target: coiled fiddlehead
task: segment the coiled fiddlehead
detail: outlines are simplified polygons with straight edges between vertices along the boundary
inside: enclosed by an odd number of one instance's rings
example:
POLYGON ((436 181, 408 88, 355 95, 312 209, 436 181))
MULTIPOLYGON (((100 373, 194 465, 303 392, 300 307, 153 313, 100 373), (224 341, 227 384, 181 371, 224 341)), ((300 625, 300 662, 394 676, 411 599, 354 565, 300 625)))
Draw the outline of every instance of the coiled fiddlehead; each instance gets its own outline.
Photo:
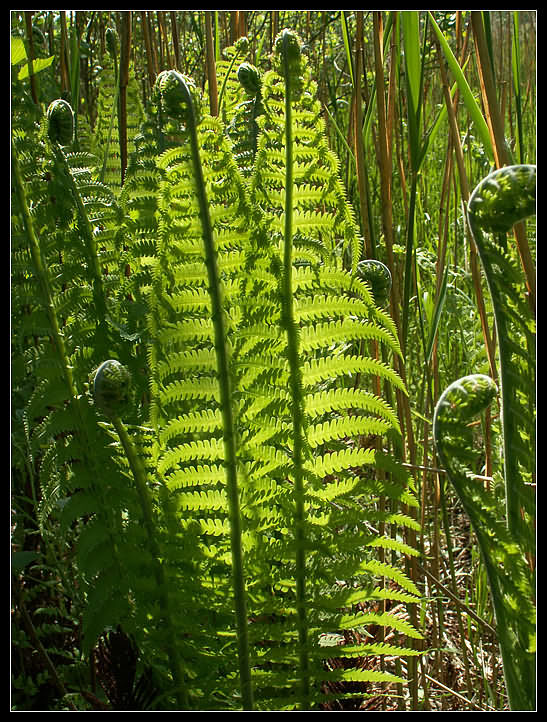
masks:
POLYGON ((240 85, 248 98, 235 106, 232 119, 227 128, 227 132, 231 141, 235 160, 243 175, 247 177, 251 174, 257 150, 259 131, 257 120, 264 111, 262 100, 262 78, 257 68, 249 63, 245 62, 238 67, 237 76, 240 85))
POLYGON ((512 533, 527 541, 529 554, 533 553, 534 542, 530 519, 535 519, 535 502, 532 483, 534 470, 535 446, 533 435, 534 426, 535 348, 535 323, 527 301, 521 270, 508 245, 506 235, 512 226, 535 212, 536 168, 530 165, 507 166, 493 172, 478 185, 470 197, 468 208, 469 225, 478 249, 492 299, 499 346, 500 385, 507 514, 507 524, 512 533))
POLYGON ((202 105, 200 93, 192 79, 175 70, 165 70, 158 75, 155 85, 155 91, 164 113, 168 116, 182 122, 185 128, 199 125, 201 118, 201 109, 202 105))
POLYGON ((48 123, 48 137, 54 143, 64 146, 71 144, 74 137, 74 113, 69 103, 62 99, 56 99, 48 107, 46 115, 48 123))
POLYGON ((451 384, 440 397, 435 410, 433 422, 433 433, 439 459, 456 491, 470 520, 479 545, 487 574, 496 618, 497 632, 503 661, 504 673, 511 710, 532 710, 535 698, 535 610, 533 602, 533 583, 523 547, 507 527, 495 498, 472 473, 472 465, 477 455, 474 449, 472 419, 487 408, 496 396, 498 388, 489 377, 476 373, 460 379, 451 384))
POLYGON ((168 630, 166 646, 178 702, 183 709, 188 709, 189 703, 172 622, 167 582, 162 562, 162 555, 157 539, 157 534, 151 495, 149 491, 146 468, 121 418, 130 400, 131 374, 118 360, 110 359, 101 364, 97 370, 90 376, 95 404, 109 419, 119 438, 132 473, 139 500, 149 548, 152 555, 159 603, 164 623, 168 630))
POLYGON ((536 195, 536 167, 532 165, 507 166, 493 172, 478 185, 470 199, 468 208, 474 231, 481 228, 483 232, 506 233, 516 223, 535 213, 536 195))
POLYGON ((121 416, 126 408, 130 400, 131 380, 130 374, 126 367, 116 360, 111 359, 104 362, 100 365, 93 375, 93 394, 96 405, 109 417, 117 416, 121 416))
POLYGON ((239 82, 248 95, 255 96, 260 93, 261 87, 261 81, 260 74, 257 68, 248 62, 244 62, 238 67, 237 75, 239 82))
POLYGON ((391 273, 386 265, 376 259, 368 259, 359 262, 358 267, 358 273, 359 277, 370 285, 376 304, 381 307, 386 305, 389 299, 392 283, 391 273))

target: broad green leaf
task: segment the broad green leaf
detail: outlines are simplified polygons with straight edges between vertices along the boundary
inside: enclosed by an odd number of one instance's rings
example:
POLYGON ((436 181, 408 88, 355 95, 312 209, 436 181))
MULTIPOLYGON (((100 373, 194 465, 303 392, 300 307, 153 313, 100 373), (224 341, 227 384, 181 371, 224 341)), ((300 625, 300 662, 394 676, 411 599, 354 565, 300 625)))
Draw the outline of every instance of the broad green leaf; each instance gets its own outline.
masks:
MULTIPOLYGON (((54 59, 54 56, 51 56, 47 58, 40 58, 33 60, 32 67, 32 72, 34 75, 41 71, 50 66, 54 59)), ((23 66, 19 72, 18 77, 19 80, 23 80, 29 76, 29 67, 28 63, 23 66)))
POLYGON ((11 42, 11 64, 16 65, 26 60, 27 56, 25 47, 22 39, 17 37, 12 37, 11 42))

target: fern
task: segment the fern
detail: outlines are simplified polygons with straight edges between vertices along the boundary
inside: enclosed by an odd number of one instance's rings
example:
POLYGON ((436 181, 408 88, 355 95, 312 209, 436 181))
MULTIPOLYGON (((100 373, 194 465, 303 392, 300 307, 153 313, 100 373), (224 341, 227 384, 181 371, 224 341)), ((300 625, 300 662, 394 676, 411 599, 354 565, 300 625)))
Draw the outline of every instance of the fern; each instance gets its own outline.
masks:
POLYGON ((487 407, 497 394, 497 387, 489 377, 478 375, 464 377, 449 386, 438 401, 434 417, 434 436, 439 455, 470 519, 477 538, 487 573, 495 614, 509 701, 512 710, 535 709, 535 631, 534 546, 535 498, 533 490, 535 444, 530 431, 534 429, 535 347, 535 321, 526 300, 521 272, 507 243, 507 233, 514 224, 535 213, 535 166, 508 166, 493 172, 476 187, 469 200, 468 213, 470 227, 478 249, 492 299, 499 349, 500 379, 500 403, 506 509, 500 509, 495 498, 472 478, 473 440, 469 420, 487 407))
POLYGON ((526 545, 513 535, 506 524, 496 499, 473 476, 473 462, 475 458, 471 420, 488 406, 497 394, 497 388, 489 377, 477 374, 465 377, 451 384, 440 397, 434 414, 434 437, 439 456, 461 500, 477 538, 486 569, 496 618, 496 626, 502 656, 505 679, 511 710, 529 710, 535 708, 535 629, 534 584, 525 556, 526 545))
POLYGON ((530 553, 533 545, 530 520, 535 518, 535 497, 532 486, 535 454, 535 441, 531 434, 535 427, 534 410, 535 369, 530 360, 535 358, 535 320, 527 302, 522 274, 507 242, 506 234, 514 224, 535 213, 535 197, 536 173, 535 166, 509 166, 498 170, 488 176, 477 186, 469 200, 469 222, 479 253, 492 299, 498 340, 501 388, 501 407, 504 448, 504 467, 508 526, 512 533, 523 539, 527 537, 530 553))
MULTIPOLYGON (((377 392, 377 378, 405 393, 404 385, 389 362, 400 353, 395 327, 371 284, 357 272, 362 250, 353 215, 338 178, 338 161, 328 147, 315 92, 297 37, 284 31, 276 43, 273 71, 245 78, 248 106, 237 107, 243 95, 236 81, 236 54, 219 69, 226 123, 203 112, 200 94, 189 79, 172 70, 160 75, 121 189, 93 180, 91 156, 58 146, 52 163, 44 140, 42 166, 59 169, 45 185, 33 160, 28 173, 38 192, 42 250, 50 264, 63 231, 78 239, 44 274, 55 316, 44 303, 43 337, 47 339, 56 318, 66 349, 50 356, 71 379, 70 386, 44 381, 30 393, 27 417, 35 439, 44 441, 44 516, 62 502, 61 528, 79 527, 78 559, 87 602, 83 628, 88 651, 105 629, 121 623, 161 675, 167 707, 222 709, 321 709, 339 685, 358 680, 386 684, 404 681, 389 672, 364 672, 357 658, 369 655, 416 655, 404 642, 332 645, 335 639, 353 640, 368 626, 391 627, 399 637, 420 638, 418 630, 389 610, 378 612, 377 602, 418 602, 420 590, 396 564, 383 561, 384 549, 396 556, 416 554, 402 539, 416 524, 404 508, 417 505, 410 476, 387 449, 400 438, 397 415, 377 392), (135 392, 122 412, 112 405, 127 394, 125 384, 97 391, 105 369, 120 362, 131 372, 135 392), (57 215, 46 204, 52 187, 62 202, 57 215), (372 344, 382 347, 384 361, 365 352, 372 344), (41 417, 44 392, 55 410, 41 417), (381 523, 392 526, 389 538, 375 530, 381 523), (344 671, 337 670, 333 658, 345 658, 344 671)), ((31 260, 21 226, 21 278, 31 260)), ((47 358, 42 341, 36 358, 47 358)))
MULTIPOLYGON (((374 568, 362 563, 363 549, 355 537, 340 549, 339 537, 332 535, 338 523, 348 529, 364 511, 356 499, 367 497, 366 466, 381 467, 379 452, 351 446, 346 440, 354 434, 391 431, 398 434, 396 418, 383 401, 364 389, 343 389, 355 368, 388 376, 401 387, 395 373, 371 359, 360 359, 348 353, 348 341, 376 338, 394 353, 399 353, 392 325, 374 305, 367 285, 343 270, 341 261, 337 261, 334 228, 357 254, 358 237, 335 174, 336 163, 317 128, 318 108, 307 92, 306 69, 294 36, 281 33, 276 44, 279 70, 265 75, 263 85, 264 116, 259 119, 261 132, 251 185, 253 205, 264 209, 271 247, 264 246, 260 262, 253 261, 253 270, 269 293, 254 313, 266 319, 252 329, 264 336, 261 353, 268 353, 271 379, 278 389, 278 402, 264 407, 267 415, 275 409, 277 428, 261 413, 261 423, 270 429, 269 441, 283 457, 270 453, 280 466, 275 470, 280 486, 290 492, 279 499, 288 538, 267 548, 280 570, 293 569, 294 579, 287 588, 284 576, 273 585, 289 591, 294 611, 290 614, 275 605, 276 615, 286 620, 282 637, 284 654, 264 654, 272 670, 263 669, 258 679, 261 699, 272 694, 277 704, 308 708, 319 703, 321 684, 333 676, 321 665, 316 646, 322 634, 339 631, 340 618, 327 621, 325 581, 334 577, 359 580, 374 568), (298 663, 297 693, 276 669, 292 669, 298 663), (270 335, 271 312, 273 308, 283 336, 270 335), (337 569, 336 548, 345 560, 343 569, 337 569), (332 504, 334 500, 347 502, 342 512, 332 504), (328 176, 329 184, 320 188, 313 184, 328 176), (346 415, 351 406, 357 410, 355 417, 346 415)), ((394 499, 399 498, 408 479, 400 470, 391 490, 394 499)), ((261 633, 276 636, 272 623, 261 633)))
MULTIPOLYGON (((68 284, 68 277, 58 272, 59 262, 51 259, 49 229, 54 229, 57 219, 39 205, 31 210, 28 205, 17 147, 13 151, 14 184, 17 196, 17 211, 22 219, 29 251, 26 273, 37 280, 39 292, 35 294, 33 305, 46 311, 42 326, 36 328, 33 371, 37 380, 24 408, 24 418, 32 463, 40 470, 41 496, 38 518, 42 528, 55 516, 63 534, 75 523, 81 523, 77 536, 77 552, 81 583, 89 598, 83 621, 84 644, 89 651, 106 624, 117 622, 129 614, 129 589, 122 568, 120 549, 124 542, 120 520, 120 508, 133 506, 130 500, 112 477, 114 465, 108 442, 84 393, 83 369, 93 355, 85 348, 94 338, 86 336, 85 313, 78 309, 83 297, 89 303, 91 294, 85 296, 85 284, 89 288, 89 276, 80 291, 71 295, 71 316, 64 317, 57 301, 65 295, 57 283, 68 284)), ((71 260, 80 252, 80 272, 88 266, 80 243, 66 250, 71 260)), ((35 165, 25 166, 24 174, 37 170, 35 165)))

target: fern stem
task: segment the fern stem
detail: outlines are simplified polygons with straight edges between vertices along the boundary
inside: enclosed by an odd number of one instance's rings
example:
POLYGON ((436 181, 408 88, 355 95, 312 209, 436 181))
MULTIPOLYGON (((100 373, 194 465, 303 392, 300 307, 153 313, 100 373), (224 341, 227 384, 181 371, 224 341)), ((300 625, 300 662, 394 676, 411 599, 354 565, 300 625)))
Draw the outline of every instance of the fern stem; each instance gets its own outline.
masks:
POLYGON ((295 497, 296 593, 299 645, 299 658, 302 705, 303 709, 309 709, 309 685, 308 630, 306 607, 306 562, 304 546, 305 541, 304 464, 304 416, 301 368, 299 350, 299 341, 294 312, 292 280, 293 220, 293 152, 292 121, 292 91, 289 67, 289 33, 283 30, 283 65, 285 81, 285 209, 282 300, 282 321, 287 337, 287 350, 290 378, 289 382, 292 402, 292 424, 294 491, 295 497))
POLYGON ((102 350, 107 352, 106 329, 106 317, 107 313, 106 298, 99 259, 97 246, 92 227, 81 196, 62 148, 57 142, 52 142, 53 150, 56 158, 60 165, 69 185, 72 197, 76 205, 79 222, 79 229, 82 235, 87 252, 87 258, 93 281, 93 296, 97 318, 97 329, 100 335, 100 342, 106 347, 102 350))
POLYGON ((113 416, 111 420, 120 440, 132 472, 141 508, 145 530, 148 538, 148 545, 154 561, 154 571, 159 597, 160 608, 163 614, 163 621, 168 628, 166 639, 168 640, 167 649, 172 675, 176 690, 177 702, 182 709, 190 709, 188 692, 185 684, 173 626, 170 608, 167 582, 161 560, 161 554, 157 539, 156 528, 151 497, 147 486, 146 471, 142 461, 133 444, 125 426, 119 416, 113 416))
POLYGON ((31 255, 36 275, 42 291, 43 301, 52 332, 52 339, 62 366, 64 378, 70 399, 74 400, 77 395, 72 372, 72 368, 67 355, 63 336, 60 329, 55 309, 47 270, 44 264, 39 241, 29 209, 23 181, 14 143, 12 138, 13 177, 20 210, 29 242, 31 255))
POLYGON ((195 112, 191 95, 183 79, 182 84, 187 97, 188 113, 188 127, 195 181, 202 225, 206 267, 207 267, 211 303, 223 430, 224 460, 226 471, 227 492, 230 523, 230 537, 232 557, 232 574, 238 645, 239 667, 242 701, 244 710, 252 710, 254 706, 250 666, 250 659, 247 620, 247 609, 242 546, 242 533, 239 500, 236 435, 229 354, 226 338, 227 334, 225 316, 222 301, 222 289, 208 201, 200 155, 195 112))

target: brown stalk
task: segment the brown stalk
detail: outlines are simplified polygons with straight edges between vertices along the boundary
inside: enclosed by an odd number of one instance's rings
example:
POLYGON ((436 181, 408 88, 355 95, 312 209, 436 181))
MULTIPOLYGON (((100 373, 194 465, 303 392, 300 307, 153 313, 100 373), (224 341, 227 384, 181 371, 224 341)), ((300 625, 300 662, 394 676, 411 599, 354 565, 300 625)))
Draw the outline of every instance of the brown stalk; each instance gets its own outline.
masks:
MULTIPOLYGON (((469 198, 470 192, 460 135, 457 123, 455 107, 451 97, 446 70, 438 43, 435 39, 438 56, 440 60, 439 67, 450 129, 460 184, 462 200, 466 205, 469 198)), ((482 290, 480 269, 478 262, 477 250, 466 222, 466 233, 469 240, 470 256, 470 263, 477 304, 490 370, 491 377, 495 380, 497 376, 495 357, 495 345, 490 332, 482 290)))
POLYGON ((360 208, 361 226, 365 245, 364 250, 365 258, 371 259, 375 257, 375 251, 369 221, 369 213, 367 195, 367 185, 366 168, 364 154, 363 131, 362 133, 363 123, 361 93, 362 55, 363 21, 363 11, 356 11, 356 38, 354 79, 354 130, 355 156, 360 208))
POLYGON ((175 67, 177 70, 181 70, 181 63, 179 43, 177 23, 176 14, 174 11, 170 11, 170 16, 172 39, 173 47, 175 58, 175 67))
POLYGON ((212 11, 205 11, 206 35, 206 60, 209 96, 210 112, 212 116, 218 116, 218 93, 216 73, 216 66, 214 44, 213 40, 212 19, 212 11))
POLYGON ((163 43, 164 51, 164 57, 166 64, 168 68, 172 68, 173 64, 169 47, 169 43, 167 29, 166 19, 165 15, 165 11, 160 11, 162 12, 158 12, 158 23, 160 31, 160 35, 162 39, 163 43))
POLYGON ((119 97, 119 131, 121 174, 121 182, 123 186, 128 159, 127 138, 127 88, 129 80, 129 67, 131 40, 131 23, 132 15, 131 11, 125 11, 122 15, 121 27, 120 60, 119 97))
POLYGON ((150 29, 146 10, 141 12, 142 29, 144 42, 146 53, 146 58, 148 78, 150 88, 153 87, 157 73, 157 69, 154 60, 151 37, 150 36, 150 29))

